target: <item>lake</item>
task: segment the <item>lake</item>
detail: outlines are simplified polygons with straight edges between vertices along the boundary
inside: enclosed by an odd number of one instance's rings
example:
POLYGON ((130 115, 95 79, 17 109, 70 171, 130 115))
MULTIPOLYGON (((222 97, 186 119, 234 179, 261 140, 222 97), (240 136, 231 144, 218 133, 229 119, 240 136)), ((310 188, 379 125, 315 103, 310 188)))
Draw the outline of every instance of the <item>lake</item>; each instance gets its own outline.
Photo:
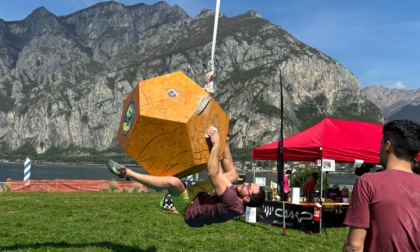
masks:
MULTIPOLYGON (((112 174, 107 168, 106 164, 94 164, 90 165, 84 164, 56 164, 32 163, 31 170, 31 179, 36 180, 41 180, 46 179, 50 180, 55 179, 78 179, 101 180, 118 180, 119 178, 112 174)), ((5 182, 9 178, 16 180, 23 180, 23 163, 0 163, 0 182, 5 182)), ((328 178, 331 184, 354 185, 356 178, 356 176, 352 174, 333 174, 329 173, 328 178)), ((261 178, 265 178, 266 182, 266 186, 269 186, 271 181, 277 182, 277 173, 270 171, 264 171, 260 172, 256 172, 254 177, 261 178)), ((251 171, 242 170, 237 172, 240 174, 246 174, 245 182, 253 182, 253 175, 251 171)), ((193 176, 193 180, 202 180, 208 178, 205 171, 193 176)), ((140 173, 147 174, 145 170, 138 166, 128 166, 135 171, 140 173)))

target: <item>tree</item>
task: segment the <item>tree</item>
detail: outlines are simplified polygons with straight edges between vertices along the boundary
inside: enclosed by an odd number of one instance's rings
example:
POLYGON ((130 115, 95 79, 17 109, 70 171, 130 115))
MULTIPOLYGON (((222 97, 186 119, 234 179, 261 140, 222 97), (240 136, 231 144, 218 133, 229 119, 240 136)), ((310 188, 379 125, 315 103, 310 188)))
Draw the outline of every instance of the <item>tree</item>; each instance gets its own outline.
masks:
MULTIPOLYGON (((292 174, 292 177, 290 178, 291 182, 291 187, 299 187, 302 193, 304 185, 312 178, 312 173, 316 172, 320 173, 320 169, 316 167, 311 167, 302 171, 298 171, 292 174)), ((324 172, 323 185, 323 190, 326 192, 329 186, 328 176, 327 175, 326 177, 324 172)), ((319 188, 320 186, 320 179, 318 179, 316 187, 319 188)))

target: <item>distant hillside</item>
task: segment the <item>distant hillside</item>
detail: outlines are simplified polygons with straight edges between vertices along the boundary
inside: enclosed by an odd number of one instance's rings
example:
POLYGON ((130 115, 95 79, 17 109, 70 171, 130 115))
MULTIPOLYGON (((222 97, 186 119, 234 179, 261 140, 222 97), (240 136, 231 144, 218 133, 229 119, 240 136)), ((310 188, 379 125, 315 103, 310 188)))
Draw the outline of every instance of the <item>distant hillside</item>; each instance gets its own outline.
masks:
MULTIPOLYGON (((385 118, 388 120, 395 114, 404 108, 405 106, 410 105, 416 106, 420 104, 420 89, 409 90, 399 89, 393 89, 387 88, 383 86, 368 86, 361 91, 367 98, 369 100, 379 108, 380 108, 383 113, 385 118)), ((412 113, 410 113, 403 113, 408 115, 412 113)), ((406 119, 411 119, 410 117, 406 119)), ((416 118, 412 118, 413 120, 416 118)))
POLYGON ((388 118, 388 120, 405 119, 409 119, 417 122, 420 123, 420 105, 415 106, 413 105, 406 105, 399 111, 388 118))

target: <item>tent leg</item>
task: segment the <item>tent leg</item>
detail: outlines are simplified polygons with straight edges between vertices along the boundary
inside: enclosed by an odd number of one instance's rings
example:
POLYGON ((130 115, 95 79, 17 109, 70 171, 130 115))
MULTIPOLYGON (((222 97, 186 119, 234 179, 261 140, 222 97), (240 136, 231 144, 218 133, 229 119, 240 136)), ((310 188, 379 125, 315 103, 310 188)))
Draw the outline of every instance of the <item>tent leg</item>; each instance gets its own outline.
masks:
MULTIPOLYGON (((320 200, 322 203, 323 193, 323 176, 322 163, 322 159, 321 161, 320 173, 321 177, 320 190, 320 200)), ((319 230, 320 235, 322 232, 322 217, 321 217, 319 225, 320 225, 319 230)), ((322 210, 321 211, 322 213, 322 210)))

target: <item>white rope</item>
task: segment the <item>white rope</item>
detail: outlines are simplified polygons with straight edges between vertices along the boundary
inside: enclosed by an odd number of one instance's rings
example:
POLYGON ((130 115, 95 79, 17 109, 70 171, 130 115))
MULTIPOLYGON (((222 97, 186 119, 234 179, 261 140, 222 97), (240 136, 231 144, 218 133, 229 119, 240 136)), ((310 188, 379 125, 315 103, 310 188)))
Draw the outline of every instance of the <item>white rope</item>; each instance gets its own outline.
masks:
POLYGON ((216 2, 215 17, 214 26, 213 37, 212 46, 211 61, 214 62, 214 58, 215 52, 216 41, 218 25, 219 16, 220 6, 220 0, 217 0, 216 2))
POLYGON ((205 89, 210 93, 214 93, 215 91, 213 80, 214 80, 214 59, 216 42, 218 26, 219 15, 220 7, 220 0, 216 0, 215 18, 214 25, 213 37, 212 46, 211 59, 208 63, 208 71, 205 75, 205 78, 208 83, 205 85, 204 89, 205 89))

